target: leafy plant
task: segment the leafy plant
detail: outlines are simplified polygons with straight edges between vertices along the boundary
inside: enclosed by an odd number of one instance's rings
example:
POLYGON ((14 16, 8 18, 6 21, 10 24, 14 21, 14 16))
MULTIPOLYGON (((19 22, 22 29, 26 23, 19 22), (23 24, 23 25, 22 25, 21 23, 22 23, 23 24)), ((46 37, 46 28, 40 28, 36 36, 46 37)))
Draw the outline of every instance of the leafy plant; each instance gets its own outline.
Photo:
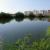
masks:
POLYGON ((45 38, 38 40, 34 40, 30 37, 32 36, 28 36, 23 39, 21 40, 18 40, 16 43, 17 48, 16 46, 17 50, 50 50, 50 37, 45 38))

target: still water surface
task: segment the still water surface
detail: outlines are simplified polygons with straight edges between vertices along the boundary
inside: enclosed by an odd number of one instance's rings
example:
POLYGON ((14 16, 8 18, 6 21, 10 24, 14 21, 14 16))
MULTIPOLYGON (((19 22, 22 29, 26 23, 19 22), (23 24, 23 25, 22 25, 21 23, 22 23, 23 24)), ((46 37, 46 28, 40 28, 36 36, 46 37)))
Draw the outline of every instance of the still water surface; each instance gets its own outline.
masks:
POLYGON ((23 21, 19 22, 18 22, 14 19, 9 22, 4 24, 0 23, 0 47, 1 49, 0 50, 3 50, 3 43, 6 42, 12 42, 13 43, 17 41, 17 39, 23 38, 24 36, 28 34, 32 34, 34 40, 35 39, 39 39, 45 37, 47 33, 47 29, 50 24, 50 22, 48 22, 48 19, 44 19, 40 20, 35 18, 33 21, 32 19, 32 21, 28 19, 24 19, 23 21))

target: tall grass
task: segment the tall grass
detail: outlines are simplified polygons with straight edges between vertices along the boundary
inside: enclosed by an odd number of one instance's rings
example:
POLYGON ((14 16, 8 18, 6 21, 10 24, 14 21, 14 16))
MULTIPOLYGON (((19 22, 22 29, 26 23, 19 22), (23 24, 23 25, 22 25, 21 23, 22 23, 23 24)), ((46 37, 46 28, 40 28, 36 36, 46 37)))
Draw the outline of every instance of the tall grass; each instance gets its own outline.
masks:
POLYGON ((16 42, 16 46, 17 50, 50 50, 50 37, 45 38, 38 40, 34 40, 29 36, 25 37, 25 38, 21 40, 21 39, 16 42))
POLYGON ((47 33, 50 37, 50 27, 49 25, 47 32, 47 33))

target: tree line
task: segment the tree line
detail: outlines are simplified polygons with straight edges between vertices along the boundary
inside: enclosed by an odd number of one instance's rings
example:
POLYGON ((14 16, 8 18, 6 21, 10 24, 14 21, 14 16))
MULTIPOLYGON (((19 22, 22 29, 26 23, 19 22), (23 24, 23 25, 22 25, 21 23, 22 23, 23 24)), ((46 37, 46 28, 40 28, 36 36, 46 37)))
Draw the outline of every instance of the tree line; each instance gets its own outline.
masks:
POLYGON ((7 13, 1 12, 0 14, 0 18, 4 17, 11 18, 11 17, 18 18, 28 18, 26 17, 30 18, 34 18, 39 17, 37 18, 41 18, 45 17, 44 18, 48 16, 42 14, 38 14, 38 16, 34 15, 36 14, 30 13, 28 14, 30 15, 25 15, 24 13, 20 12, 18 12, 14 14, 7 13))
POLYGON ((14 14, 7 13, 1 12, 0 15, 0 23, 4 23, 8 22, 13 19, 15 19, 17 21, 21 21, 26 18, 30 18, 28 19, 33 20, 35 18, 39 18, 39 19, 43 18, 47 18, 49 16, 44 16, 41 14, 40 13, 37 17, 35 14, 31 13, 28 15, 23 14, 25 13, 19 12, 18 12, 14 14))

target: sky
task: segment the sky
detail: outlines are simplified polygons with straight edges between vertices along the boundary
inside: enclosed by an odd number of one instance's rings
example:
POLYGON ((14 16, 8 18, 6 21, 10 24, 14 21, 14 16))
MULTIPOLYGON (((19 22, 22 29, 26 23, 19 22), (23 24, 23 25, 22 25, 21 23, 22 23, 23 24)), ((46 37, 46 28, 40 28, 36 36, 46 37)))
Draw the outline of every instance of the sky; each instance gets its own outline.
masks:
POLYGON ((50 0, 0 0, 0 12, 6 12, 11 13, 15 13, 19 11, 23 12, 26 11, 41 10, 46 10, 50 9, 50 0))

